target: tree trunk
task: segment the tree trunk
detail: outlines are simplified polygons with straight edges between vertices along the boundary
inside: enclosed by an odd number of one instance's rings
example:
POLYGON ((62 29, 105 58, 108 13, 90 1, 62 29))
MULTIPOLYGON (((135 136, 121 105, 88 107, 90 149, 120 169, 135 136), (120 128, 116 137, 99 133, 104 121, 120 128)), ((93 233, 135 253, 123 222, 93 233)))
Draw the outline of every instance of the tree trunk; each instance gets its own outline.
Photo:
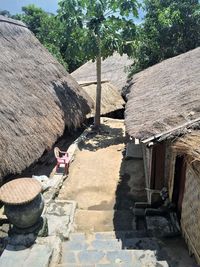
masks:
POLYGON ((100 125, 100 121, 101 109, 101 52, 100 43, 100 39, 101 38, 97 37, 98 46, 99 50, 99 52, 96 59, 96 70, 97 80, 96 97, 96 103, 95 112, 94 125, 97 129, 100 125))

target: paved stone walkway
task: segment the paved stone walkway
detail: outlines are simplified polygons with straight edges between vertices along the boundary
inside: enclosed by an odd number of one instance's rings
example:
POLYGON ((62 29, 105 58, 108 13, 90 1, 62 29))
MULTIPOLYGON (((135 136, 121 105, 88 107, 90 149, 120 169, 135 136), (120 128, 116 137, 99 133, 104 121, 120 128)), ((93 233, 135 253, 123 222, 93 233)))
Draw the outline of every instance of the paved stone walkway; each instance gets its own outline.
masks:
POLYGON ((116 239, 116 232, 98 232, 88 236, 82 233, 71 234, 70 241, 63 243, 63 251, 64 251, 61 263, 57 266, 68 267, 76 267, 80 266, 84 267, 88 266, 93 267, 110 267, 114 266, 129 267, 168 267, 167 261, 157 260, 156 250, 159 246, 157 241, 153 239, 137 238, 133 232, 120 232, 121 239, 116 239), (126 244, 122 251, 122 243, 126 244), (142 250, 142 241, 144 247, 142 250))
POLYGON ((0 261, 0 267, 53 267, 56 265, 60 258, 60 252, 61 242, 60 238, 53 236, 49 237, 43 238, 37 238, 37 239, 34 244, 34 245, 29 248, 23 246, 9 245, 8 244, 6 248, 1 256, 0 261))

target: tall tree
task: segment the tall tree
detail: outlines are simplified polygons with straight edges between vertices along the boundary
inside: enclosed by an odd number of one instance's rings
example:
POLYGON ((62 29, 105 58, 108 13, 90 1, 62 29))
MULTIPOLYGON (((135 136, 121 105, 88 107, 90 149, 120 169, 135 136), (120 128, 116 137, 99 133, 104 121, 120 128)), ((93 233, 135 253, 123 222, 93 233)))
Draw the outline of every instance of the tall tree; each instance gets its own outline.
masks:
POLYGON ((133 66, 133 72, 139 71, 147 67, 157 63, 163 60, 183 53, 200 45, 200 5, 198 0, 144 0, 146 14, 143 23, 137 27, 137 40, 135 43, 135 48, 133 51, 133 56, 135 63, 133 66))
POLYGON ((56 15, 46 12, 42 9, 34 5, 29 5, 22 8, 23 13, 13 16, 13 18, 23 21, 28 27, 36 36, 40 41, 49 51, 52 55, 56 57, 59 62, 70 72, 71 72, 77 68, 85 62, 82 49, 81 50, 82 36, 78 30, 75 26, 71 21, 73 21, 73 14, 69 13, 67 15, 66 20, 61 19, 60 15, 56 15))
POLYGON ((32 32, 37 36, 38 32, 39 33, 42 22, 42 19, 48 15, 44 10, 38 7, 33 4, 29 4, 31 5, 24 6, 22 7, 22 11, 24 11, 20 14, 15 14, 17 15, 13 16, 14 18, 22 21, 27 24, 27 25, 32 32))
POLYGON ((71 66, 68 64, 68 60, 62 52, 62 47, 65 42, 64 33, 64 26, 60 20, 55 16, 51 14, 47 14, 44 16, 42 16, 40 25, 39 30, 36 36, 44 46, 48 49, 51 54, 55 56, 60 63, 61 63, 68 71, 71 66))
POLYGON ((62 38, 62 26, 60 21, 52 14, 46 12, 42 9, 34 5, 23 6, 22 9, 23 13, 12 16, 14 18, 23 21, 28 27, 36 36, 40 41, 49 51, 52 55, 56 57, 59 62, 60 62, 67 70, 68 66, 62 55, 60 51, 60 45, 62 38))
POLYGON ((8 17, 11 17, 11 15, 9 11, 7 10, 0 10, 0 15, 10 18, 8 17))
POLYGON ((135 35, 135 25, 132 18, 137 15, 137 0, 60 0, 60 8, 58 12, 62 18, 66 19, 66 23, 71 23, 76 26, 77 30, 83 37, 83 44, 81 47, 88 59, 96 60, 97 80, 96 105, 95 120, 94 122, 96 127, 100 127, 101 99, 101 58, 105 58, 113 54, 114 51, 118 51, 121 55, 123 52, 128 53, 129 41, 133 39, 135 35), (65 14, 72 14, 69 16, 65 14))

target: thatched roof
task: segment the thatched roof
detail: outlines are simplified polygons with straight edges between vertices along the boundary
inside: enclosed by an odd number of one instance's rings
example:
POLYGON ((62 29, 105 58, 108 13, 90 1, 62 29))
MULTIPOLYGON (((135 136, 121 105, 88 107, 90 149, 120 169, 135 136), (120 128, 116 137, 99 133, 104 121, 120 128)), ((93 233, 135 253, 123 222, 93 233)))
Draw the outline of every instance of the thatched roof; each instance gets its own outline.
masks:
MULTIPOLYGON (((118 53, 114 53, 113 56, 111 56, 102 61, 102 80, 106 80, 112 83, 117 88, 120 93, 122 89, 126 84, 128 72, 128 67, 133 63, 132 60, 128 59, 128 56, 124 54, 124 55, 120 56, 118 53)), ((86 82, 96 81, 96 62, 89 61, 80 67, 75 71, 71 75, 80 83, 86 82)))
POLYGON ((0 16, 0 96, 0 178, 12 173, 19 173, 42 155, 45 150, 52 146, 59 136, 61 136, 66 126, 70 128, 78 127, 90 110, 88 103, 89 98, 82 90, 76 82, 65 70, 47 51, 27 28, 23 23, 0 16))
POLYGON ((190 127, 191 121, 195 122, 195 127, 198 128, 200 120, 200 48, 196 49, 181 55, 164 61, 133 76, 130 85, 131 91, 128 97, 128 102, 126 108, 125 116, 126 130, 130 136, 144 140, 154 138, 155 135, 160 135, 165 132, 169 134, 177 128, 179 133, 190 127))
MULTIPOLYGON (((108 82, 102 82, 101 87, 102 87, 101 96, 101 115, 105 115, 112 112, 119 110, 124 108, 125 103, 117 89, 117 88, 110 83, 108 82)), ((93 117, 95 113, 95 109, 94 109, 96 101, 96 87, 97 87, 96 83, 91 83, 93 82, 89 83, 80 84, 85 92, 91 97, 93 104, 93 108, 91 109, 91 113, 86 117, 93 117)))
POLYGON ((174 143, 172 147, 178 154, 185 155, 192 161, 200 161, 200 131, 192 131, 192 132, 180 138, 175 142, 174 143))

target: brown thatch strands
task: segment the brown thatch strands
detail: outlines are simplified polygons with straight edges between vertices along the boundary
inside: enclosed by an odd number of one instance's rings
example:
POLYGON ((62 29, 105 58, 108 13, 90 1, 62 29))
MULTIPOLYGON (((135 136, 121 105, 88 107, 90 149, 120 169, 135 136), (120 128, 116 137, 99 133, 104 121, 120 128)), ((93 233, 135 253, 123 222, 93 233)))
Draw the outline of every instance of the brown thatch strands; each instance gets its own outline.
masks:
POLYGON ((193 162, 194 161, 200 161, 200 131, 195 131, 191 133, 186 135, 181 138, 180 138, 175 142, 174 142, 172 147, 176 152, 177 154, 181 154, 186 155, 188 159, 189 159, 193 162))
MULTIPOLYGON (((112 112, 118 110, 123 109, 125 103, 118 91, 116 87, 111 84, 111 83, 106 82, 101 84, 102 88, 101 99, 101 114, 104 115, 112 112)), ((85 92, 90 96, 93 102, 93 106, 95 106, 96 100, 96 89, 97 85, 95 84, 90 84, 82 87, 85 92)), ((88 117, 93 117, 95 113, 94 107, 93 109, 92 107, 92 111, 89 115, 88 113, 88 117)))
POLYGON ((196 49, 176 57, 166 60, 135 75, 133 77, 130 83, 130 87, 131 91, 128 97, 128 102, 126 108, 125 117, 126 129, 129 134, 135 138, 144 139, 148 138, 156 134, 171 130, 175 127, 180 126, 190 121, 200 117, 200 77, 199 73, 200 65, 200 48, 196 49))
POLYGON ((42 155, 45 150, 52 146, 59 136, 61 136, 66 126, 69 128, 75 128, 79 126, 87 114, 90 110, 88 103, 90 99, 81 89, 77 83, 65 70, 47 51, 27 28, 22 23, 0 16, 0 97, 0 178, 11 173, 19 173, 42 155))
MULTIPOLYGON (((120 56, 119 54, 115 53, 113 55, 102 61, 102 80, 106 80, 112 83, 117 88, 120 93, 122 89, 126 84, 128 72, 126 71, 133 62, 132 60, 128 59, 127 55, 124 55, 120 56)), ((72 73, 72 76, 80 83, 87 81, 95 81, 96 79, 96 62, 95 62, 90 61, 85 64, 72 73)))

